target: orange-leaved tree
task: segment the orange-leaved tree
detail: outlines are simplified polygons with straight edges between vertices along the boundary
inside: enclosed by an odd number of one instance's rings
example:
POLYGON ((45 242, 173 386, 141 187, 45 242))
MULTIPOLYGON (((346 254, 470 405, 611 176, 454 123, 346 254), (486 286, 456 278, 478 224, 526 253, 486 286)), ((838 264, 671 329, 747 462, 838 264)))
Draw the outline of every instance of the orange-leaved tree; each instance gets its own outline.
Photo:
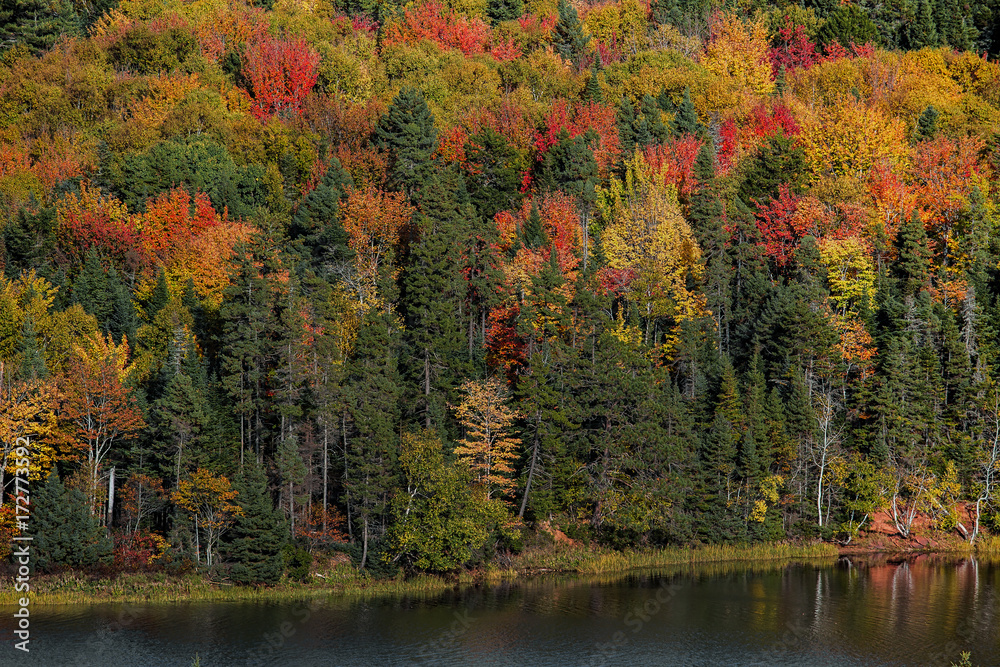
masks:
POLYGON ((509 392, 501 379, 495 377, 482 381, 467 381, 460 387, 465 397, 455 409, 459 421, 465 429, 466 437, 460 440, 455 450, 458 460, 470 468, 477 480, 486 490, 487 498, 510 493, 514 489, 513 464, 520 454, 520 440, 512 434, 512 427, 518 413, 508 405, 509 392))
POLYGON ((129 386, 129 380, 132 370, 127 339, 123 338, 121 345, 114 343, 113 339, 98 332, 86 337, 82 344, 76 345, 64 371, 58 379, 58 415, 62 425, 64 439, 76 452, 75 457, 82 457, 89 477, 88 493, 92 509, 96 511, 101 465, 114 445, 137 434, 145 425, 141 412, 129 386))

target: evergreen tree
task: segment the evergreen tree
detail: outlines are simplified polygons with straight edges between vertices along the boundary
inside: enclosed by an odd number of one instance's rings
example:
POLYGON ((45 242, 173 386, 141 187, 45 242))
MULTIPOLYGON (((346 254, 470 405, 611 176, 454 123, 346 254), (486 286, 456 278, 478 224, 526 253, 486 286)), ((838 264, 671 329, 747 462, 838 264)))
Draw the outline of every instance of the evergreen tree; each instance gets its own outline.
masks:
POLYGON ((42 0, 0 0, 0 51, 13 45, 22 44, 36 55, 51 48, 60 36, 65 35, 73 36, 81 33, 81 23, 72 3, 67 0, 57 0, 53 2, 46 2, 42 0))
POLYGON ((269 416, 271 406, 270 393, 274 391, 275 344, 280 338, 278 281, 286 279, 273 241, 259 236, 238 252, 230 276, 230 284, 225 290, 221 308, 223 351, 221 361, 221 373, 224 386, 232 401, 232 408, 238 417, 241 447, 240 460, 244 459, 244 450, 251 449, 259 459, 269 445, 272 426, 269 416))
POLYGON ((716 181, 715 156, 713 144, 709 141, 704 143, 699 150, 694 169, 697 186, 691 197, 688 217, 688 221, 702 251, 702 260, 705 266, 705 284, 704 289, 707 299, 706 305, 715 318, 721 350, 729 348, 724 326, 729 310, 729 300, 731 268, 726 250, 727 237, 723 223, 724 210, 716 181))
POLYGON ((583 93, 583 98, 587 101, 599 103, 603 102, 603 95, 598 81, 599 71, 596 60, 592 65, 590 71, 583 93))
POLYGON ((427 182, 431 165, 431 157, 437 146, 437 132, 434 126, 434 118, 421 91, 413 88, 403 88, 395 98, 386 113, 380 120, 375 132, 375 145, 388 151, 390 156, 389 185, 412 196, 427 182))
POLYGON ((49 375, 45 360, 39 345, 34 323, 34 317, 29 313, 25 316, 22 328, 18 356, 20 360, 20 377, 27 380, 44 379, 49 375))
POLYGON ((552 40, 556 50, 562 57, 578 66, 586 52, 590 41, 590 36, 585 33, 575 8, 566 0, 559 0, 557 5, 558 15, 558 20, 555 26, 552 40))
POLYGON ((545 244, 546 238, 537 204, 533 199, 529 215, 523 226, 518 231, 518 239, 522 247, 529 249, 536 249, 545 244))
POLYGON ((672 25, 678 28, 681 24, 682 20, 680 8, 678 0, 653 0, 650 6, 650 15, 653 22, 658 25, 672 25))
POLYGON ((405 321, 406 375, 417 395, 413 405, 421 411, 425 428, 442 428, 447 420, 447 403, 456 401, 455 390, 467 373, 469 364, 463 324, 467 286, 459 269, 461 260, 454 251, 468 245, 468 235, 474 215, 461 176, 454 170, 448 169, 429 176, 420 192, 419 211, 414 220, 418 238, 410 247, 409 262, 402 274, 400 308, 405 321))
POLYGON ((806 167, 804 150, 792 139, 780 133, 769 138, 749 162, 742 182, 737 194, 745 204, 752 205, 756 202, 763 204, 778 197, 781 185, 788 184, 792 193, 799 194, 803 192, 806 181, 806 167))
POLYGON ((926 140, 931 139, 937 134, 937 123, 940 114, 933 105, 928 105, 918 118, 916 130, 916 135, 918 140, 926 140))
POLYGON ((116 342, 121 342, 123 336, 127 336, 130 340, 134 340, 138 323, 130 292, 121 280, 120 275, 114 267, 106 268, 96 250, 92 249, 87 252, 82 268, 73 281, 71 299, 82 306, 85 311, 97 318, 103 332, 112 335, 116 342))
POLYGON ((918 212, 914 211, 899 230, 895 244, 898 252, 898 258, 893 267, 893 273, 896 279, 901 294, 905 297, 912 297, 922 290, 928 283, 930 276, 930 268, 931 252, 928 246, 927 234, 918 212))
POLYGON ((348 244, 348 236, 340 221, 339 215, 340 203, 353 183, 351 177, 341 166, 337 158, 332 158, 319 185, 302 200, 292 220, 288 235, 292 241, 301 244, 304 257, 310 260, 318 275, 330 277, 344 274, 354 255, 348 244))
POLYGON ((636 124, 637 120, 635 108, 631 101, 624 95, 618 105, 616 113, 616 121, 619 137, 619 143, 623 157, 627 158, 631 156, 637 143, 636 130, 636 124))
POLYGON ((86 568, 102 563, 110 562, 111 546, 99 522, 90 512, 88 502, 83 492, 77 489, 67 490, 53 467, 44 483, 34 488, 31 498, 31 518, 29 525, 33 537, 32 548, 35 555, 34 565, 37 570, 43 572, 57 570, 61 568, 86 568))
POLYGON ((469 173, 466 182, 470 198, 481 218, 492 220, 497 212, 517 208, 523 196, 520 191, 523 161, 516 149, 502 136, 490 128, 485 128, 478 133, 470 137, 466 145, 466 161, 469 173))
POLYGON ((276 584, 283 574, 282 546, 287 542, 287 528, 275 506, 267 487, 267 481, 263 467, 253 457, 244 466, 233 486, 239 493, 235 500, 244 512, 237 516, 224 539, 223 554, 229 563, 229 580, 238 585, 276 584))
POLYGON ((362 550, 358 560, 359 568, 366 569, 373 544, 378 542, 385 536, 390 498, 398 476, 399 427, 401 416, 402 384, 398 369, 401 331, 391 305, 394 300, 390 281, 383 280, 382 305, 370 309, 366 314, 359 330, 351 358, 347 362, 341 389, 344 407, 345 449, 344 489, 348 512, 361 538, 362 550))
POLYGON ((671 129, 674 136, 678 137, 686 133, 696 135, 700 135, 705 131, 699 120, 697 114, 690 96, 690 87, 685 87, 681 104, 679 105, 675 114, 671 129))
POLYGON ((663 121, 659 106, 654 98, 649 95, 644 95, 640 103, 640 110, 643 118, 648 125, 649 141, 646 142, 636 141, 644 146, 653 143, 661 143, 667 140, 670 135, 670 131, 667 126, 663 121))
POLYGON ((914 49, 937 46, 939 42, 939 36, 932 6, 930 0, 919 0, 918 5, 916 19, 910 26, 907 37, 909 48, 914 49))
POLYGON ((41 209, 36 213, 32 213, 23 208, 19 209, 4 227, 2 233, 6 260, 5 265, 6 275, 13 280, 23 271, 35 268, 42 275, 47 275, 51 270, 51 258, 55 253, 57 224, 55 207, 41 209))
POLYGON ((524 7, 523 0, 488 0, 486 7, 486 14, 493 26, 501 22, 517 20, 524 12, 524 7))
POLYGON ((560 134, 558 142, 546 153, 542 163, 539 185, 548 190, 561 190, 576 197, 583 203, 593 203, 595 199, 595 186, 599 181, 598 169, 592 146, 597 140, 596 133, 592 130, 571 139, 567 131, 563 130, 560 134))
POLYGON ((832 43, 836 42, 846 48, 850 48, 852 44, 860 46, 869 43, 877 45, 881 42, 877 26, 873 23, 866 12, 856 4, 838 5, 835 10, 829 14, 817 34, 817 41, 820 45, 827 46, 832 43))

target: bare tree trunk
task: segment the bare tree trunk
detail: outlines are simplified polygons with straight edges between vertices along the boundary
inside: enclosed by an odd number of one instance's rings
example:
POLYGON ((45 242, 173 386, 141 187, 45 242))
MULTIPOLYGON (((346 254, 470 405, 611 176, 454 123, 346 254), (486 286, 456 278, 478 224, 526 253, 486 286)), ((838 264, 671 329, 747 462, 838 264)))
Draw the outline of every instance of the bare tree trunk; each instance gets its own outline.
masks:
POLYGON ((110 471, 109 478, 108 498, 106 527, 107 533, 110 537, 110 533, 113 517, 115 486, 115 469, 113 466, 110 471))
POLYGON ((528 501, 532 482, 536 467, 538 452, 540 444, 538 432, 538 426, 540 418, 536 410, 536 425, 534 437, 532 456, 525 488, 518 516, 518 519, 522 519, 524 515, 528 501))

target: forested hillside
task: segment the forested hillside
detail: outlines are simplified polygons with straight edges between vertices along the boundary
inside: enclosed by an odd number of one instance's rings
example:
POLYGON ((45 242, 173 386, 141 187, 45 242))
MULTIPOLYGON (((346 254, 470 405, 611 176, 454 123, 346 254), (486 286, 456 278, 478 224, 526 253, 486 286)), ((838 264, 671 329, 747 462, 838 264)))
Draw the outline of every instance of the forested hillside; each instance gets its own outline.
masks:
POLYGON ((123 568, 189 560, 226 567, 234 581, 271 581, 281 573, 275 554, 289 541, 313 551, 339 545, 369 570, 448 571, 520 549, 537 525, 549 521, 575 538, 620 547, 821 537, 846 543, 883 508, 905 537, 917 516, 966 533, 1000 528, 1000 499, 995 499, 1000 448, 1000 248, 998 203, 1000 76, 994 34, 1000 3, 950 0, 779 3, 678 0, 385 2, 312 0, 69 1, 0 0, 0 443, 3 449, 3 530, 14 531, 12 494, 18 436, 31 435, 32 523, 47 567, 84 567, 109 558, 123 568))

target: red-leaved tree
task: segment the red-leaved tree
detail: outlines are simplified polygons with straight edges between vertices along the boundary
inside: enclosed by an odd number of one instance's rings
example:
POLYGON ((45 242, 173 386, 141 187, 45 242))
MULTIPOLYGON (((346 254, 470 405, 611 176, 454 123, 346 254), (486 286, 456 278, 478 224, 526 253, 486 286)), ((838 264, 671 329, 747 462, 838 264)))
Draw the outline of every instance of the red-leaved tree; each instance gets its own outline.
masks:
POLYGON ((302 39, 266 39, 246 48, 242 57, 243 73, 249 82, 253 99, 251 111, 260 120, 277 113, 299 113, 303 102, 316 83, 320 56, 302 39))

